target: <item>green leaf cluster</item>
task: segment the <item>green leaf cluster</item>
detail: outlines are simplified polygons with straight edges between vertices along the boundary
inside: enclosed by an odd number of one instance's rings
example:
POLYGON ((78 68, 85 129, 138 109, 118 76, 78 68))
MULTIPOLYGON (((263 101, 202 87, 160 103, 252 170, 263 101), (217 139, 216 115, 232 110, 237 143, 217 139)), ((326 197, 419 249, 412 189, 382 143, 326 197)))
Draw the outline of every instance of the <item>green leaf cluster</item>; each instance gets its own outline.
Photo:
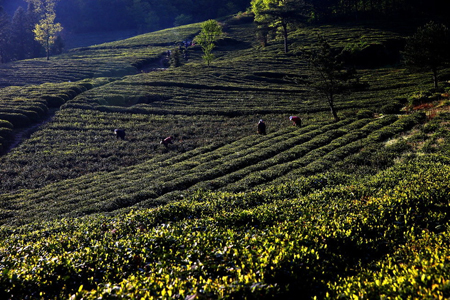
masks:
POLYGON ((448 297, 445 257, 448 253, 448 215, 441 208, 447 204, 449 172, 448 159, 431 157, 412 160, 364 180, 355 180, 353 185, 342 185, 329 183, 305 193, 299 192, 312 182, 298 181, 252 192, 242 193, 195 192, 186 199, 152 209, 138 210, 109 217, 92 217, 81 219, 62 219, 53 222, 32 224, 19 228, 2 230, 0 244, 3 296, 18 295, 51 298, 55 297, 93 299, 109 297, 141 298, 145 299, 183 297, 254 298, 263 297, 288 297, 302 292, 304 296, 326 298, 385 295, 391 297, 405 297, 415 295, 448 297))
POLYGON ((207 63, 208 67, 214 58, 212 51, 215 47, 215 43, 223 36, 222 28, 218 21, 210 19, 206 21, 201 24, 201 30, 199 34, 195 37, 194 41, 200 45, 204 53, 203 58, 207 63))

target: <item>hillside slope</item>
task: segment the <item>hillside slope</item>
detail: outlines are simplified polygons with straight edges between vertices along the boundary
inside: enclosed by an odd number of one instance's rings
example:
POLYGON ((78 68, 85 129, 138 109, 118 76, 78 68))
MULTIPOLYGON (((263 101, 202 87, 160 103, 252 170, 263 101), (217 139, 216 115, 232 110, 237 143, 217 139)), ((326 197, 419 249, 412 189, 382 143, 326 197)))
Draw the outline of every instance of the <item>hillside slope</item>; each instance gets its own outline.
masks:
POLYGON ((38 190, 28 190, 10 195, 4 194, 1 198, 3 205, 1 211, 3 223, 20 223, 65 216, 79 216, 91 213, 109 212, 125 207, 137 205, 141 207, 154 207, 183 197, 184 194, 200 190, 211 190, 246 191, 276 179, 283 182, 283 176, 289 176, 292 172, 297 176, 306 176, 326 171, 334 164, 370 144, 379 141, 379 136, 393 135, 402 132, 420 122, 421 118, 414 115, 399 120, 395 117, 387 117, 379 120, 367 119, 358 120, 348 119, 340 122, 322 126, 309 126, 299 129, 293 127, 278 131, 265 136, 250 136, 226 145, 217 144, 199 148, 171 158, 155 158, 138 165, 106 173, 98 173, 52 184, 38 190))
MULTIPOLYGON (((21 132, 45 120, 49 112, 59 108, 52 121, 34 129, 32 138, 15 148, 13 152, 2 158, 2 179, 1 192, 13 192, 19 189, 39 188, 53 182, 76 177, 92 172, 109 171, 141 163, 152 157, 176 155, 216 141, 231 142, 254 133, 256 124, 262 117, 266 122, 270 133, 291 125, 288 116, 299 113, 306 125, 321 124, 329 120, 328 107, 321 97, 309 88, 305 61, 294 55, 280 54, 281 41, 275 40, 264 49, 254 45, 254 26, 251 22, 231 19, 226 27, 227 36, 214 51, 217 58, 209 69, 201 60, 201 50, 197 47, 189 48, 189 61, 183 61, 182 67, 121 77, 128 69, 134 73, 148 69, 149 64, 157 67, 168 49, 173 49, 174 43, 191 38, 199 31, 199 23, 142 35, 122 41, 75 50, 62 56, 52 58, 49 62, 36 60, 9 65, 15 73, 0 77, 15 85, 19 82, 56 81, 40 85, 12 86, 0 90, 4 110, 0 117, 12 124, 0 123, 0 142, 6 152, 17 131, 21 132), (115 143, 111 132, 119 127, 128 131, 128 143, 115 143), (177 140, 171 152, 159 147, 159 140, 171 135, 177 140), (49 64, 50 69, 34 68, 31 74, 22 72, 21 63, 49 64), (97 64, 89 64, 91 60, 110 70, 101 77, 93 77, 97 64), (86 73, 70 61, 85 62, 93 70, 86 73), (77 73, 76 79, 89 78, 75 82, 64 76, 67 72, 77 73), (115 65, 116 60, 123 66, 115 65)), ((410 74, 401 69, 360 69, 361 82, 367 82, 369 87, 337 100, 336 105, 343 117, 352 116, 361 109, 370 109, 376 113, 393 100, 402 101, 416 90, 417 84, 425 85, 431 81, 427 76, 410 74)), ((363 34, 368 41, 377 45, 398 35, 392 32, 357 25, 337 27, 324 26, 319 30, 337 47, 358 42, 363 34)), ((308 47, 316 36, 318 29, 312 26, 294 33, 293 48, 308 47)))
POLYGON ((431 86, 431 77, 426 74, 412 74, 395 66, 364 66, 357 70, 364 88, 336 100, 341 121, 333 123, 325 101, 310 88, 306 61, 296 54, 316 40, 318 30, 338 49, 365 39, 376 49, 386 46, 388 40, 402 38, 395 32, 365 25, 306 27, 291 33, 293 52, 283 55, 280 40, 273 40, 264 48, 254 44, 254 24, 236 17, 224 24, 227 35, 215 50, 216 58, 208 69, 202 61, 200 47, 188 48, 189 55, 179 68, 165 68, 167 50, 174 49, 174 43, 194 37, 200 24, 187 25, 116 42, 78 49, 46 62, 38 60, 10 64, 0 80, 6 87, 0 90, 0 143, 5 144, 0 162, 0 297, 7 299, 175 299, 290 299, 383 298, 450 298, 448 268, 450 143, 448 93, 419 98, 427 104, 414 102, 404 113, 398 109, 418 94, 417 86, 431 86), (261 117, 268 125, 267 135, 256 134, 256 124, 261 117), (304 118, 302 127, 293 126, 288 117, 295 114, 304 118), (127 132, 125 140, 115 139, 113 130, 120 127, 127 132), (174 143, 165 147, 158 141, 172 135, 174 143), (25 137, 10 149, 11 141, 19 135, 25 137), (386 113, 388 104, 394 104, 395 113, 386 113))

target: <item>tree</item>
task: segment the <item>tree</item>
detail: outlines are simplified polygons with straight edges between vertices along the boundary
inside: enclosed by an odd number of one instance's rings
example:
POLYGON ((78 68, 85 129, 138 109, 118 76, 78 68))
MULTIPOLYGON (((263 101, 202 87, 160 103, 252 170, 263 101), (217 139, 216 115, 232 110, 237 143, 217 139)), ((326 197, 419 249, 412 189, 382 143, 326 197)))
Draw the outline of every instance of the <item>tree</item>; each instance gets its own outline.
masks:
POLYGON ((136 23, 134 25, 138 30, 138 32, 144 32, 153 31, 161 28, 160 23, 160 16, 162 15, 162 11, 157 12, 155 9, 155 5, 151 5, 151 4, 145 1, 139 0, 133 0, 133 4, 127 8, 128 15, 132 16, 132 23, 136 23))
POLYGON ((173 25, 176 27, 188 24, 193 23, 193 19, 191 15, 181 14, 176 17, 173 25))
POLYGON ((15 12, 12 20, 11 29, 11 46, 15 54, 15 58, 20 60, 27 58, 26 44, 28 39, 27 36, 27 18, 25 10, 20 6, 15 12))
POLYGON ((403 53, 406 66, 413 71, 431 71, 433 75, 434 87, 436 90, 438 87, 438 73, 439 69, 450 64, 450 31, 444 24, 437 24, 433 22, 429 22, 425 26, 418 28, 417 32, 412 36, 408 38, 405 46, 405 50, 403 53))
POLYGON ((252 0, 251 5, 252 11, 255 15, 255 22, 264 28, 265 26, 274 30, 281 28, 284 41, 284 52, 288 53, 288 27, 291 25, 306 22, 309 16, 310 6, 303 0, 252 0))
POLYGON ((32 2, 35 6, 36 12, 40 14, 40 18, 39 22, 35 26, 33 32, 35 35, 35 40, 37 41, 45 48, 47 60, 49 60, 51 47, 55 42, 56 38, 63 28, 60 23, 55 23, 56 14, 55 11, 55 7, 58 0, 28 0, 28 2, 32 2))
POLYGON ((40 44, 34 39, 34 34, 33 32, 34 26, 38 19, 34 20, 33 13, 29 12, 31 11, 26 12, 20 5, 16 10, 12 19, 11 26, 11 41, 10 45, 13 52, 13 56, 12 59, 22 60, 23 59, 30 58, 38 56, 42 48, 40 44))
POLYGON ((8 15, 7 15, 2 6, 0 6, 0 62, 3 63, 8 61, 9 59, 10 54, 8 50, 8 45, 10 37, 10 24, 8 15))
POLYGON ((350 69, 346 70, 340 57, 340 53, 336 53, 324 38, 320 37, 312 52, 309 57, 309 63, 311 74, 312 86, 316 91, 325 96, 327 102, 335 121, 340 121, 335 106, 335 100, 336 96, 342 94, 350 92, 357 82, 356 73, 355 69, 350 69))
POLYGON ((209 67, 211 62, 214 58, 214 54, 213 56, 212 51, 215 47, 215 42, 223 36, 222 26, 215 20, 210 20, 205 21, 201 25, 201 30, 200 34, 195 37, 194 41, 200 45, 202 49, 204 54, 202 57, 207 63, 209 67))

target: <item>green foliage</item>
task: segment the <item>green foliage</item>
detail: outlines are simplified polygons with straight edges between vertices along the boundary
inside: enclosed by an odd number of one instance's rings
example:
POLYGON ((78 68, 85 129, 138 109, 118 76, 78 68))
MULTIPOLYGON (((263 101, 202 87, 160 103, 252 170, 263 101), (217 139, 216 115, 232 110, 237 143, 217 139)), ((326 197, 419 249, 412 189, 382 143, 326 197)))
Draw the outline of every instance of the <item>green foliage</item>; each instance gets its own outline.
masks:
POLYGON ((13 128, 13 124, 12 126, 11 122, 4 120, 0 120, 0 127, 3 128, 8 128, 12 129, 13 128))
POLYGON ((18 127, 24 127, 30 125, 31 121, 30 120, 26 115, 22 113, 12 112, 0 112, 0 119, 10 122, 13 126, 18 127))
POLYGON ((360 37, 362 38, 358 41, 356 42, 347 43, 344 48, 343 51, 346 52, 344 51, 350 52, 351 55, 355 55, 367 48, 369 46, 367 41, 366 41, 364 37, 360 37))
MULTIPOLYGON (((448 297, 445 258, 448 252, 449 141, 449 115, 442 112, 424 126, 425 114, 370 116, 363 111, 377 111, 392 100, 406 97, 428 81, 424 76, 390 68, 358 70, 369 87, 336 100, 335 104, 345 118, 338 122, 327 122, 328 107, 307 84, 306 60, 280 55, 277 44, 255 51, 251 46, 254 24, 225 25, 228 36, 216 49, 215 68, 204 68, 199 47, 189 48, 190 60, 178 68, 146 73, 176 41, 190 39, 199 32, 200 23, 139 36, 126 40, 73 51, 50 61, 17 62, 13 69, 20 75, 9 77, 10 82, 38 82, 43 79, 58 82, 1 89, 1 109, 34 118, 33 126, 55 111, 50 105, 64 103, 47 122, 24 134, 29 137, 1 158, 0 226, 0 298, 82 299, 115 298, 171 299, 175 298, 292 299, 301 295, 306 298, 367 297, 448 297), (256 135, 256 123, 262 117, 267 125, 267 136, 256 135), (299 129, 289 122, 288 115, 301 114, 304 124, 299 129), (112 133, 116 127, 127 131, 126 140, 117 140, 112 133), (160 138, 174 136, 174 143, 166 148, 159 144, 160 138), (102 74, 112 77, 75 81, 102 74), (30 67, 28 77, 18 71, 24 66, 30 67), (43 68, 39 78, 35 74, 37 64, 43 68)), ((353 35, 356 41, 364 34, 371 41, 387 37, 376 30, 322 26, 332 49, 353 35)), ((313 43, 316 36, 311 28, 291 35, 303 46, 313 43)), ((0 127, 8 135, 18 131, 10 122, 0 121, 0 127)))
POLYGON ((251 0, 251 9, 255 16, 255 20, 259 25, 260 32, 266 41, 269 31, 275 31, 279 28, 281 28, 284 41, 284 52, 288 53, 288 26, 296 25, 303 22, 304 23, 309 17, 309 12, 311 8, 305 1, 301 0, 251 0))
POLYGON ((394 103, 389 103, 384 105, 380 108, 380 112, 384 114, 398 114, 403 106, 401 103, 397 102, 392 102, 394 103))
POLYGON ((170 66, 174 68, 181 66, 181 54, 179 50, 180 49, 175 49, 175 50, 171 52, 170 62, 170 66))
POLYGON ((58 35, 63 29, 60 23, 55 23, 56 14, 55 11, 55 7, 58 0, 29 0, 29 2, 34 4, 34 8, 39 15, 39 22, 35 26, 33 32, 35 35, 35 40, 37 41, 45 48, 47 56, 47 60, 49 60, 50 52, 51 47, 54 45, 58 35))
POLYGON ((359 119, 370 118, 374 116, 374 112, 372 110, 366 109, 362 109, 357 112, 356 117, 359 119))
POLYGON ((53 222, 31 224, 21 228, 5 229, 1 232, 0 253, 7 253, 2 262, 6 271, 2 275, 3 296, 41 295, 50 298, 56 297, 93 299, 116 296, 150 299, 154 297, 171 298, 175 295, 186 297, 191 296, 255 298, 266 297, 290 297, 306 291, 305 297, 334 298, 338 295, 373 297, 377 295, 405 296, 414 294, 447 297, 446 282, 445 255, 448 251, 447 233, 437 235, 445 229, 449 217, 438 209, 446 202, 450 170, 447 159, 435 157, 413 160, 389 169, 378 175, 354 181, 353 185, 341 185, 321 176, 248 193, 196 192, 184 200, 151 209, 138 210, 113 216, 78 219, 63 219, 53 222), (396 263, 400 257, 403 264, 396 263), (407 284, 408 288, 399 288, 407 284))
POLYGON ((215 43, 223 36, 222 28, 220 24, 215 20, 209 20, 201 23, 201 32, 195 37, 194 41, 200 45, 202 49, 204 54, 202 58, 206 61, 206 62, 209 67, 211 62, 214 58, 214 56, 211 51, 216 47, 215 43))
POLYGON ((406 63, 410 68, 415 69, 430 71, 433 73, 434 84, 434 88, 438 89, 438 70, 450 63, 450 55, 446 50, 450 45, 450 34, 449 30, 445 25, 432 22, 428 22, 425 26, 418 28, 416 33, 412 36, 408 38, 404 53, 404 58, 406 63))
POLYGON ((325 97, 332 114, 335 121, 339 120, 335 106, 335 99, 336 95, 342 94, 350 91, 352 87, 352 81, 356 79, 356 70, 345 70, 343 63, 340 58, 331 47, 329 43, 322 37, 319 37, 319 40, 315 48, 310 56, 311 79, 313 88, 325 97))
MULTIPOLYGON (((182 198, 184 194, 199 190, 247 191, 259 186, 285 182, 290 179, 321 173, 331 168, 337 163, 371 144, 379 148, 378 143, 410 128, 422 120, 414 115, 399 119, 394 117, 379 119, 346 120, 322 126, 288 127, 278 131, 269 132, 266 136, 250 136, 225 144, 227 132, 221 142, 189 151, 180 151, 196 141, 173 131, 176 143, 169 154, 159 143, 160 137, 151 135, 158 131, 150 131, 150 136, 138 138, 152 125, 159 131, 167 119, 162 116, 145 117, 136 115, 130 120, 125 116, 84 112, 80 110, 66 110, 71 117, 60 115, 51 127, 30 139, 30 147, 21 151, 32 154, 37 144, 49 143, 53 150, 40 154, 34 154, 34 162, 23 162, 20 168, 15 164, 4 164, 2 172, 4 190, 19 186, 36 187, 32 193, 24 192, 0 195, 0 201, 10 208, 23 207, 20 211, 13 211, 2 219, 3 223, 17 224, 64 214, 74 216, 107 211, 115 211, 135 205, 142 207, 150 207, 182 198), (116 141, 112 135, 113 126, 109 131, 102 127, 109 119, 123 122, 121 127, 128 133, 128 141, 116 141), (54 145, 52 138, 54 134, 60 135, 58 146, 54 145), (44 205, 46 199, 53 199, 52 206, 44 205), (122 153, 116 150, 122 148, 128 149, 122 153), (27 175, 21 172, 22 168, 28 170, 27 175), (46 169, 39 168, 45 161, 46 169), (110 171, 103 173, 93 173, 96 171, 110 171), (127 168, 116 167, 134 165, 127 168), (74 178, 68 182, 64 178, 74 178), (131 130, 140 127, 141 131, 131 130), (137 166, 139 160, 145 161, 137 166), (59 181, 52 184, 56 177, 59 181), (153 159, 144 159, 150 155, 153 159), (178 151, 185 153, 176 155, 178 151)), ((182 122, 199 121, 198 118, 184 118, 182 122)), ((213 130, 209 139, 218 134, 213 130)), ((17 152, 18 159, 25 154, 17 152)))

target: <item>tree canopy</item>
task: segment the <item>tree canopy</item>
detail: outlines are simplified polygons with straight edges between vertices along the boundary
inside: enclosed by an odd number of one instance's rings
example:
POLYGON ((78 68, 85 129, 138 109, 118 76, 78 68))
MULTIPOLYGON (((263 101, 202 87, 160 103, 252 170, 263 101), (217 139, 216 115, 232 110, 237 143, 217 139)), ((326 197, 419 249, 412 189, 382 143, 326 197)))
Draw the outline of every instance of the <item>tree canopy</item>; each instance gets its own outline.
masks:
POLYGON ((251 5, 252 11, 255 15, 255 21, 270 30, 276 30, 281 27, 284 43, 284 50, 286 54, 288 51, 288 26, 302 22, 306 22, 309 16, 309 12, 310 6, 303 0, 252 0, 251 5))
POLYGON ((351 91, 357 80, 355 70, 353 69, 345 69, 339 54, 335 52, 323 37, 319 37, 319 42, 314 47, 313 51, 309 54, 309 58, 311 85, 314 89, 325 97, 334 119, 338 121, 339 119, 335 105, 335 99, 337 95, 343 94, 351 91))
POLYGON ((200 34, 195 37, 195 42, 201 46, 204 53, 203 58, 207 63, 208 67, 215 56, 211 53, 215 46, 215 43, 223 34, 221 25, 215 20, 208 20, 203 22, 201 27, 202 27, 200 34))
MULTIPOLYGON (((413 20, 418 17, 437 21, 446 21, 450 5, 450 1, 430 0, 425 2, 421 0, 385 0, 381 1, 367 0, 356 1, 352 0, 229 0, 225 1, 207 0, 168 0, 164 1, 150 0, 78 0, 74 1, 59 1, 55 7, 56 16, 53 24, 60 23, 64 30, 60 35, 67 37, 73 34, 112 31, 127 31, 134 34, 218 18, 250 9, 254 11, 261 30, 263 41, 265 41, 270 30, 281 33, 285 42, 284 49, 288 51, 288 31, 299 21, 318 22, 383 18, 401 19, 407 21, 413 20)), ((42 46, 29 37, 38 20, 27 5, 37 3, 45 0, 0 0, 10 24, 1 28, 5 46, 2 50, 2 61, 6 62, 11 60, 35 57, 43 54, 42 46), (18 11, 21 5, 22 13, 18 11)))
POLYGON ((60 23, 56 23, 55 20, 56 16, 55 7, 58 0, 26 0, 34 5, 36 13, 39 15, 39 22, 35 26, 33 32, 35 35, 35 40, 37 41, 45 48, 47 60, 49 60, 51 46, 55 43, 59 33, 61 32, 63 28, 60 23))
POLYGON ((419 28, 415 34, 408 38, 405 48, 404 55, 405 62, 408 67, 413 70, 426 71, 431 71, 433 74, 434 87, 438 89, 438 72, 440 68, 450 64, 450 30, 444 25, 433 22, 429 22, 424 26, 419 28))

